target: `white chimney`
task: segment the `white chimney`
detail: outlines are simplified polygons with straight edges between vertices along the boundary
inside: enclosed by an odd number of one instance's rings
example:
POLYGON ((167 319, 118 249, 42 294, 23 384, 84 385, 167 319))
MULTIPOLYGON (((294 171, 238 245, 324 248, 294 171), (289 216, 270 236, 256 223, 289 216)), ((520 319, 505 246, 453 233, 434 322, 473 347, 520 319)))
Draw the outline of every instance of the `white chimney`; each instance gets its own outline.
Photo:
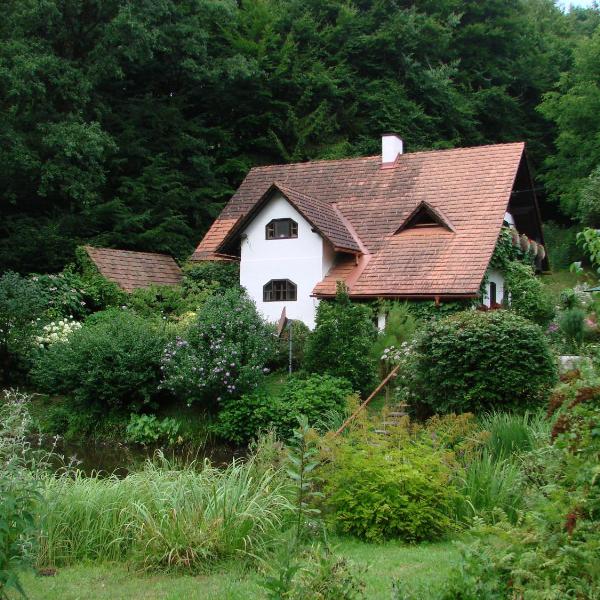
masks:
POLYGON ((403 140, 394 133, 387 133, 382 135, 382 166, 392 166, 398 155, 403 153, 403 140))

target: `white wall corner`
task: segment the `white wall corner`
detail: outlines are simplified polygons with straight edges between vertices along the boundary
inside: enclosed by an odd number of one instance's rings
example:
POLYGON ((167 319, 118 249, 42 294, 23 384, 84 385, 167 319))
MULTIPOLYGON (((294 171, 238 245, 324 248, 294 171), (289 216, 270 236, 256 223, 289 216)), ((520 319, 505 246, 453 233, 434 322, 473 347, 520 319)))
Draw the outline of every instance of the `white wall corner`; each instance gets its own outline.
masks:
POLYGON ((403 154, 403 142, 401 138, 395 134, 391 133, 382 134, 382 150, 381 159, 382 165, 389 165, 394 163, 398 155, 403 154))

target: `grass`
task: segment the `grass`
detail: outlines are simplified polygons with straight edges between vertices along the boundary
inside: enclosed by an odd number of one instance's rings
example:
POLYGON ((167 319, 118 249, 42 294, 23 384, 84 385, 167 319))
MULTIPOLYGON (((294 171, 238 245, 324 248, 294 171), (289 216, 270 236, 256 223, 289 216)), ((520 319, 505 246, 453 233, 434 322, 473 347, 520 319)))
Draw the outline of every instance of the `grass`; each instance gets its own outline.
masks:
MULTIPOLYGON (((29 573, 22 578, 25 590, 30 600, 80 600, 90 598, 97 600, 197 600, 262 600, 267 597, 261 586, 262 576, 256 572, 245 570, 237 563, 225 563, 219 570, 203 576, 179 575, 145 575, 130 571, 121 564, 81 565, 59 569, 54 577, 42 577, 29 573)), ((356 563, 367 564, 366 581, 366 597, 370 600, 390 600, 392 580, 399 579, 409 590, 425 590, 422 599, 428 598, 430 593, 443 589, 451 569, 458 561, 458 549, 450 542, 412 546, 394 542, 382 544, 369 544, 347 539, 333 539, 337 554, 347 557, 356 563)))
POLYGON ((206 463, 201 466, 193 464, 179 467, 163 459, 156 462, 147 462, 144 468, 123 478, 76 475, 49 477, 46 481, 40 519, 42 533, 36 562, 41 566, 68 565, 84 561, 133 561, 139 568, 153 570, 177 569, 199 573, 217 561, 233 557, 262 556, 294 509, 290 502, 289 484, 278 471, 261 467, 256 458, 245 462, 234 461, 225 469, 217 469, 206 463))

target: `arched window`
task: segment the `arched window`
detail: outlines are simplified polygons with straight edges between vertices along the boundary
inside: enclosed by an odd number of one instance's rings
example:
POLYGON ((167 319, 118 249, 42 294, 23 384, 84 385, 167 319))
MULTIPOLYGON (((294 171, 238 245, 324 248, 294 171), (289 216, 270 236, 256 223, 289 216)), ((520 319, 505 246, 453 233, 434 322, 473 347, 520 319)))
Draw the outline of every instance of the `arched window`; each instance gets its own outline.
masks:
POLYGON ((283 279, 281 280, 272 280, 263 286, 263 302, 288 301, 297 301, 297 285, 287 279, 283 279))
POLYGON ((275 219, 270 221, 266 226, 266 239, 268 240, 298 238, 298 225, 294 220, 287 218, 283 219, 275 219))

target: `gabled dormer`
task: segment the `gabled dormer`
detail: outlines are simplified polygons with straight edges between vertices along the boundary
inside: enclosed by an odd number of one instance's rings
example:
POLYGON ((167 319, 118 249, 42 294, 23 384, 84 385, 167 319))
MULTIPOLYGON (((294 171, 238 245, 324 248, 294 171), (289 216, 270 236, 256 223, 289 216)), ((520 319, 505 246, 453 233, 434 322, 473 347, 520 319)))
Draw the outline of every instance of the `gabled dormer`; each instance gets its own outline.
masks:
POLYGON ((434 208, 429 202, 423 201, 417 205, 405 219, 396 232, 397 234, 405 230, 417 227, 441 227, 454 233, 455 229, 450 221, 441 210, 434 208))

